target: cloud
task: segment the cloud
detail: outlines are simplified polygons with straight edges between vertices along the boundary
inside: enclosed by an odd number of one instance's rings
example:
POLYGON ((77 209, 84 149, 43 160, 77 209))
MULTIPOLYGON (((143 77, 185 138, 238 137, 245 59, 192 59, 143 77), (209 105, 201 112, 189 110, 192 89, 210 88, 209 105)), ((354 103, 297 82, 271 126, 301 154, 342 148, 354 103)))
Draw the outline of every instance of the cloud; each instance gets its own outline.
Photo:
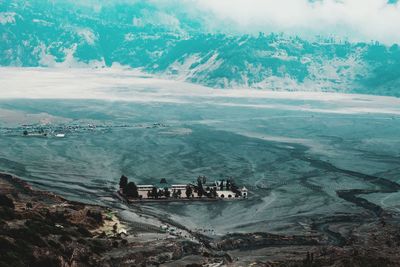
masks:
POLYGON ((191 6, 191 10, 200 11, 201 15, 210 28, 215 30, 248 33, 267 32, 279 32, 306 37, 313 37, 317 35, 326 36, 334 36, 347 39, 351 41, 379 41, 387 44, 400 43, 400 1, 375 0, 278 0, 185 0, 187 6, 191 6))
MULTIPOLYGON (((360 41, 364 42, 377 41, 390 45, 394 43, 400 43, 400 0, 394 0, 150 0, 146 1, 134 0, 82 0, 78 1, 68 0, 51 0, 91 8, 96 13, 117 6, 116 10, 122 6, 128 6, 126 13, 131 12, 130 22, 137 27, 142 27, 148 25, 164 26, 169 29, 179 30, 190 29, 202 32, 241 33, 257 34, 261 32, 266 33, 284 33, 290 35, 297 35, 304 38, 312 38, 318 35, 325 37, 335 37, 352 41, 360 41)), ((10 14, 0 13, 0 23, 10 23, 13 18, 10 14)))

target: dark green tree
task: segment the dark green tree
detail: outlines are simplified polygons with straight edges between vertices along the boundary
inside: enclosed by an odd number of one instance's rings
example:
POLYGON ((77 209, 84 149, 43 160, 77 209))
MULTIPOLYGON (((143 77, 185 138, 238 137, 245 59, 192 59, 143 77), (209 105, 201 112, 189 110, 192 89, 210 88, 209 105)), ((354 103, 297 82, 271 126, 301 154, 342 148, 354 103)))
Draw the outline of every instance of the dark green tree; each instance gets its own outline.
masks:
POLYGON ((0 194, 0 206, 8 207, 9 208, 14 209, 15 207, 13 200, 4 194, 0 194))
POLYGON ((185 193, 187 198, 190 198, 193 192, 191 186, 189 185, 187 185, 185 193))
POLYGON ((133 182, 129 182, 126 186, 125 190, 124 191, 125 195, 129 197, 137 198, 139 197, 138 190, 138 189, 135 183, 133 182))
POLYGON ((198 197, 201 197, 206 194, 206 193, 201 183, 200 185, 199 183, 197 191, 198 197))
POLYGON ((206 194, 205 190, 204 190, 202 181, 202 177, 198 177, 197 184, 197 192, 199 197, 201 197, 206 194))
POLYGON ((229 178, 226 182, 226 189, 229 190, 231 189, 231 181, 229 178))
POLYGON ((158 188, 154 187, 153 186, 151 194, 153 198, 159 199, 158 198, 158 194, 157 189, 158 188))
POLYGON ((216 198, 217 196, 217 189, 215 188, 211 188, 210 191, 210 195, 212 198, 216 198))
POLYGON ((124 175, 123 174, 120 178, 119 187, 120 185, 120 187, 123 191, 124 193, 124 189, 125 190, 128 183, 128 178, 124 175))
POLYGON ((233 180, 231 182, 230 190, 239 196, 243 195, 242 194, 242 193, 239 188, 233 180))
POLYGON ((164 187, 164 196, 167 198, 169 198, 171 194, 172 193, 168 190, 167 186, 165 189, 164 187))

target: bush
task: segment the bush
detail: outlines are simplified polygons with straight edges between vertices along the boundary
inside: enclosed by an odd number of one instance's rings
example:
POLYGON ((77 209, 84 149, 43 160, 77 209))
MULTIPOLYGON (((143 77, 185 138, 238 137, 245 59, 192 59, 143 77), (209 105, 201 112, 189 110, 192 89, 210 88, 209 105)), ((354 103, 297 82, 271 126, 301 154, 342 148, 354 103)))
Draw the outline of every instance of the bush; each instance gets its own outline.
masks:
POLYGON ((39 234, 35 232, 28 228, 21 228, 17 229, 10 229, 8 232, 9 236, 10 236, 17 240, 24 240, 24 242, 41 247, 44 247, 46 244, 39 234))
POLYGON ((55 257, 49 256, 44 256, 46 257, 42 257, 38 258, 32 257, 29 264, 30 267, 35 267, 52 266, 61 266, 61 263, 59 259, 55 257))
POLYGON ((32 252, 32 247, 27 244, 24 240, 18 239, 15 242, 16 247, 17 245, 17 249, 16 249, 20 254, 21 255, 30 255, 32 252))
POLYGON ((12 220, 16 218, 17 217, 16 214, 15 214, 13 209, 8 207, 1 207, 0 205, 0 218, 4 219, 5 220, 12 220))
POLYGON ((81 238, 80 238, 76 241, 79 243, 83 245, 85 245, 87 243, 85 239, 81 238))
POLYGON ((56 249, 61 249, 62 247, 59 243, 53 240, 48 240, 48 244, 52 247, 56 249))
POLYGON ((72 239, 69 235, 65 234, 64 234, 60 237, 59 241, 63 243, 67 242, 71 242, 72 240, 72 239))
POLYGON ((100 254, 106 251, 107 249, 106 245, 104 244, 100 241, 96 239, 94 239, 90 245, 91 248, 94 253, 99 254, 100 254))
POLYGON ((0 237, 0 254, 2 254, 6 252, 7 251, 11 251, 15 249, 15 245, 13 244, 8 240, 2 237, 0 237))
POLYGON ((66 220, 65 212, 63 211, 58 211, 58 210, 52 213, 50 212, 49 211, 46 217, 50 220, 55 223, 64 223, 68 220, 66 220))
POLYGON ((44 223, 46 222, 41 221, 31 220, 27 220, 25 223, 26 226, 32 231, 43 236, 47 236, 54 231, 51 231, 54 229, 48 225, 44 223))
POLYGON ((102 213, 98 211, 94 211, 88 210, 87 212, 87 216, 94 219, 97 224, 101 224, 103 221, 102 213))
POLYGON ((15 206, 12 199, 3 194, 0 194, 0 206, 7 207, 13 209, 15 208, 15 206))
POLYGON ((78 227, 77 231, 85 237, 91 237, 92 235, 86 228, 82 227, 78 227))
POLYGON ((19 256, 16 252, 12 251, 10 251, 6 252, 6 253, 2 255, 2 259, 6 262, 8 262, 12 264, 14 267, 14 263, 18 263, 20 260, 20 254, 19 256))

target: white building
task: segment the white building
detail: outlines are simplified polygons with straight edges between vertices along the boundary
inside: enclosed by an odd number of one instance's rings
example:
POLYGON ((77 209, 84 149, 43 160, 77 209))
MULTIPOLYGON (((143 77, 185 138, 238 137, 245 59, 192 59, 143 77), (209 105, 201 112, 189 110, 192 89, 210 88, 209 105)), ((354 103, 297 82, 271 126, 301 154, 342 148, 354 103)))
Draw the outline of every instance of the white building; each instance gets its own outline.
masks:
POLYGON ((138 191, 151 191, 154 186, 152 185, 137 185, 138 191))
POLYGON ((164 177, 158 184, 153 185, 149 184, 145 185, 137 185, 138 190, 139 198, 142 199, 152 198, 152 193, 155 187, 158 192, 162 192, 158 198, 186 198, 186 193, 188 186, 191 187, 192 191, 191 198, 195 199, 200 198, 204 198, 216 196, 216 198, 225 199, 239 199, 248 197, 248 191, 246 187, 239 189, 236 187, 232 190, 231 181, 227 186, 227 181, 216 181, 211 184, 203 184, 204 194, 199 198, 199 193, 196 185, 192 184, 169 184, 164 177), (162 194, 166 191, 165 195, 162 194))

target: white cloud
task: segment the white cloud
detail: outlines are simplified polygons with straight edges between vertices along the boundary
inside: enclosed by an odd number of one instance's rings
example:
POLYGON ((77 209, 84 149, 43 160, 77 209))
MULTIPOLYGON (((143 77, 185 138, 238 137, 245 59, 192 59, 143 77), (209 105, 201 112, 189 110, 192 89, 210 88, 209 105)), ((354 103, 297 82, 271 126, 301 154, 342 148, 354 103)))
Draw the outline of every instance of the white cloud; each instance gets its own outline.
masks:
POLYGON ((201 10, 206 19, 210 26, 218 30, 223 30, 227 29, 250 33, 265 32, 280 32, 308 37, 312 37, 316 35, 329 36, 337 36, 343 38, 347 38, 351 41, 378 41, 389 44, 394 43, 400 43, 400 2, 388 3, 388 0, 303 0, 186 0, 187 4, 195 7, 191 9, 201 10))

